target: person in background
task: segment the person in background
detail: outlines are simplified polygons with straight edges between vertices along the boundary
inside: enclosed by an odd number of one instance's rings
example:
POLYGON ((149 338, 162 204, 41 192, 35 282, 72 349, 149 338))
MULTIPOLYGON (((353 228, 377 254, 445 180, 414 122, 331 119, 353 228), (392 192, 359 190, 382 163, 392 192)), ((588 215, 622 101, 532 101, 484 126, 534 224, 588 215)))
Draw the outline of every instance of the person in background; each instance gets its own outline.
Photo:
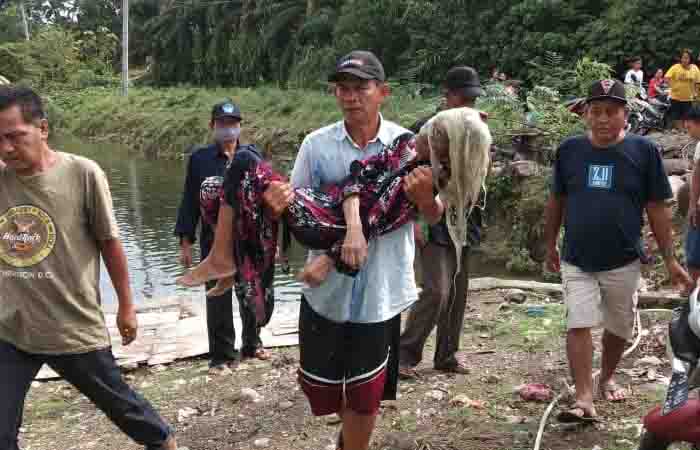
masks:
POLYGON ((671 91, 671 105, 669 112, 674 128, 680 129, 682 126, 682 120, 690 109, 697 95, 698 84, 700 84, 700 71, 696 65, 692 64, 693 56, 690 50, 684 49, 681 53, 680 62, 672 66, 665 75, 665 80, 669 83, 671 91))
POLYGON ((496 65, 496 67, 493 67, 491 71, 490 82, 500 82, 499 78, 500 72, 499 73, 499 69, 496 65))
MULTIPOLYGON (((689 227, 686 240, 686 261, 692 280, 697 281, 700 276, 700 142, 698 142, 693 158, 694 164, 690 185, 690 196, 688 212, 689 223, 689 227)), ((684 125, 690 137, 696 140, 700 140, 700 106, 693 106, 688 112, 684 119, 684 125)))
POLYGON ((658 94, 658 88, 664 84, 664 73, 663 69, 659 68, 655 73, 654 77, 649 81, 648 92, 648 96, 651 98, 655 98, 658 94))
MULTIPOLYGON (((240 108, 228 98, 213 107, 209 126, 213 134, 213 143, 195 150, 189 158, 183 193, 175 228, 175 235, 180 238, 181 262, 188 269, 192 264, 192 247, 196 240, 196 228, 200 225, 199 241, 201 258, 206 258, 210 251, 213 243, 216 217, 218 212, 218 193, 222 187, 226 168, 237 152, 248 152, 258 158, 262 157, 254 145, 239 145, 242 118, 240 108), (216 205, 211 214, 202 215, 202 207, 202 202, 213 201, 216 205)), ((207 324, 208 331, 210 368, 213 374, 225 373, 227 368, 236 361, 235 334, 233 319, 233 294, 231 289, 220 295, 206 298, 207 324)), ((243 325, 241 356, 268 359, 270 355, 263 349, 255 319, 246 308, 242 308, 240 314, 243 325)), ((216 283, 209 282, 206 289, 212 289, 216 283)))
POLYGON ((42 365, 46 364, 87 397, 117 426, 133 440, 149 450, 177 450, 173 431, 147 401, 126 384, 114 357, 101 303, 100 282, 100 267, 103 260, 117 295, 118 307, 116 322, 124 346, 131 344, 137 337, 138 323, 130 286, 126 257, 114 214, 110 189, 104 172, 95 162, 72 154, 56 151, 48 145, 49 128, 41 98, 29 88, 0 86, 0 158, 7 166, 0 171, 0 281, 2 288, 0 308, 0 450, 19 450, 18 439, 27 394, 42 365))
POLYGON ((558 416, 561 421, 585 421, 595 418, 594 398, 598 396, 607 401, 623 401, 630 394, 615 382, 614 374, 628 340, 633 337, 637 292, 641 275, 641 259, 647 259, 640 240, 645 211, 672 283, 681 284, 687 289, 692 285, 691 278, 675 258, 670 209, 666 201, 673 197, 657 146, 647 138, 625 133, 627 102, 623 83, 608 78, 594 83, 589 90, 585 116, 589 131, 585 134, 567 139, 558 148, 555 159, 551 192, 545 211, 545 237, 547 248, 547 268, 553 272, 561 271, 564 297, 567 313, 567 355, 575 386, 575 402, 558 416), (593 348, 591 328, 604 326, 600 374, 597 379, 592 379, 593 348), (557 242, 562 221, 565 228, 563 255, 561 262, 557 242))
POLYGON ((628 61, 629 70, 626 73, 624 82, 627 84, 632 84, 637 86, 641 88, 643 84, 644 78, 644 73, 642 70, 642 60, 640 56, 635 56, 628 61))
MULTIPOLYGON (((404 378, 412 378, 416 376, 415 367, 422 361, 425 344, 433 329, 437 326, 436 347, 433 362, 435 369, 445 372, 465 374, 469 373, 468 368, 457 359, 462 331, 467 297, 470 248, 479 244, 481 227, 481 210, 477 205, 468 219, 468 245, 462 248, 461 267, 457 274, 455 247, 449 234, 445 216, 436 224, 428 228, 427 237, 418 225, 415 230, 416 241, 420 255, 423 287, 418 301, 410 310, 400 342, 400 375, 404 378)), ((443 85, 446 108, 474 107, 476 99, 484 93, 476 70, 467 66, 457 66, 448 71, 443 85)), ((413 126, 412 131, 417 132, 428 119, 424 119, 413 126)))

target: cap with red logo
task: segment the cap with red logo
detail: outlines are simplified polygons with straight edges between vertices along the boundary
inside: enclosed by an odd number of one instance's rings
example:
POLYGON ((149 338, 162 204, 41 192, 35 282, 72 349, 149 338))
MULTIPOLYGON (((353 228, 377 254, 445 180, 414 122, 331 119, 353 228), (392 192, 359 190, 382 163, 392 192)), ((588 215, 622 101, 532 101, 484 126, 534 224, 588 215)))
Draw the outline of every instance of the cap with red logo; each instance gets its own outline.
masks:
POLYGON ((381 82, 385 81, 385 71, 380 61, 373 53, 368 51, 356 50, 346 55, 338 61, 335 70, 329 77, 329 82, 337 82, 342 74, 348 74, 366 80, 377 80, 381 82))
POLYGON ((624 84, 618 80, 610 79, 603 79, 592 84, 589 90, 589 94, 586 100, 586 104, 596 100, 612 100, 627 104, 627 102, 624 84))

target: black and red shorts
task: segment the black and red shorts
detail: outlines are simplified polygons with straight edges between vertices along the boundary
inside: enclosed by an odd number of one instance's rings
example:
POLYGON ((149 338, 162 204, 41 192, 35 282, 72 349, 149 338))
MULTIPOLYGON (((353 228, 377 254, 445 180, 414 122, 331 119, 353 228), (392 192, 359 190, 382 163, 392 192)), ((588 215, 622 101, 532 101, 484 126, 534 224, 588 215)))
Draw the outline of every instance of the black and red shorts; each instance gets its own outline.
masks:
POLYGON ((317 314, 302 296, 299 321, 300 357, 299 384, 307 397, 314 415, 320 416, 338 413, 344 407, 362 415, 372 415, 377 413, 382 400, 395 400, 398 380, 398 342, 400 335, 400 315, 385 322, 373 323, 340 323, 331 321, 317 314))

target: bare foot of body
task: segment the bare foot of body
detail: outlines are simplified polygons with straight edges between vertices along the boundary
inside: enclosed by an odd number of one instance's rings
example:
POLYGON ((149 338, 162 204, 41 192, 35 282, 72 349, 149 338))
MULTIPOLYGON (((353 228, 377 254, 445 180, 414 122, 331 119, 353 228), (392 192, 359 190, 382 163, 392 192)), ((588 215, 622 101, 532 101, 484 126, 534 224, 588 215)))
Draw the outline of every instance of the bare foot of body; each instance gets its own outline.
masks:
POLYGON ((232 288, 234 281, 234 276, 228 276, 230 277, 220 278, 217 283, 213 288, 206 292, 206 297, 217 297, 222 295, 232 288))
POLYGON ((194 287, 202 285, 209 281, 232 277, 236 272, 235 267, 227 269, 217 268, 205 260, 204 262, 189 270, 182 276, 176 279, 176 283, 179 285, 189 287, 194 287))

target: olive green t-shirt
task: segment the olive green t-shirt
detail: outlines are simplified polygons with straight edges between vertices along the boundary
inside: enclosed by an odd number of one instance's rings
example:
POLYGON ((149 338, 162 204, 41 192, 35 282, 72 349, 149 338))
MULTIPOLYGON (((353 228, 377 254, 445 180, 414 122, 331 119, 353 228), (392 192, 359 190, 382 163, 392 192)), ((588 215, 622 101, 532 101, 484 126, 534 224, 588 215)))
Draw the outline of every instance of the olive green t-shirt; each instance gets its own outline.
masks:
POLYGON ((70 354, 83 353, 109 347, 110 343, 101 306, 99 287, 100 265, 99 241, 118 238, 118 228, 113 214, 112 201, 107 180, 101 168, 91 160, 58 151, 58 161, 53 167, 39 174, 31 176, 18 176, 14 171, 7 168, 0 170, 0 339, 26 352, 41 354, 70 354))

